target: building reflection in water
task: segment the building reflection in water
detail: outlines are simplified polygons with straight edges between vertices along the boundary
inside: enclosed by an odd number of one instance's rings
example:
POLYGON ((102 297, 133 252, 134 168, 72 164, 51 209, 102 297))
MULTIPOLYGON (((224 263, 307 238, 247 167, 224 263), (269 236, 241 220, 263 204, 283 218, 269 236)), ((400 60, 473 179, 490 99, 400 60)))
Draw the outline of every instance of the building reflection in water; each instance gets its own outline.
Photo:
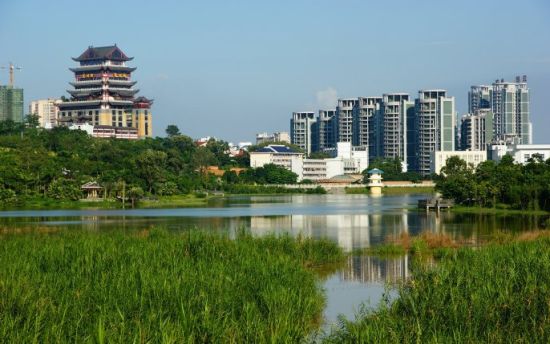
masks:
POLYGON ((381 258, 369 256, 350 256, 345 267, 340 270, 340 278, 345 281, 352 281, 364 283, 394 283, 405 280, 409 277, 410 273, 409 268, 409 257, 405 254, 404 256, 392 258, 381 258))

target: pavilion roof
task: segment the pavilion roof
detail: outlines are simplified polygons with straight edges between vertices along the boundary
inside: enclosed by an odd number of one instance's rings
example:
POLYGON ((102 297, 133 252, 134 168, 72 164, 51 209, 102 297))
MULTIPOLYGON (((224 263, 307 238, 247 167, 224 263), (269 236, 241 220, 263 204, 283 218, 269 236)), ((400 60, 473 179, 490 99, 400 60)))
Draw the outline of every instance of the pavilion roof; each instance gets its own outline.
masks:
POLYGON ((89 46, 87 50, 82 53, 79 57, 72 59, 78 61, 99 60, 106 59, 104 60, 124 61, 128 61, 134 59, 125 55, 116 45, 109 46, 97 47, 89 46))

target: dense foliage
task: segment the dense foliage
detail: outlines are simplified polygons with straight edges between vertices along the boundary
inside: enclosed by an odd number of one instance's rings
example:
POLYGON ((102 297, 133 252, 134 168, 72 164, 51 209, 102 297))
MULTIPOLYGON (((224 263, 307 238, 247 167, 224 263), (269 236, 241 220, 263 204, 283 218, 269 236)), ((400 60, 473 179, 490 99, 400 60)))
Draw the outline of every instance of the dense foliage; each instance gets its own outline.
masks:
POLYGON ((4 204, 39 198, 59 200, 76 200, 82 197, 81 185, 92 180, 99 182, 105 189, 106 197, 111 198, 121 195, 123 188, 128 199, 134 200, 147 195, 161 196, 166 195, 186 194, 208 190, 224 190, 235 184, 287 184, 296 182, 296 175, 282 167, 272 166, 247 170, 240 176, 233 172, 222 178, 218 178, 208 173, 208 166, 214 165, 228 170, 232 167, 248 167, 248 156, 232 157, 228 154, 229 150, 228 144, 223 141, 210 140, 205 146, 200 147, 189 137, 179 134, 179 128, 170 125, 167 129, 169 137, 165 138, 158 137, 140 140, 97 139, 89 136, 83 131, 58 128, 51 130, 37 129, 34 123, 19 124, 9 121, 0 122, 0 201, 4 204))
POLYGON ((417 182, 422 179, 421 175, 415 172, 402 172, 402 161, 397 157, 393 159, 389 158, 385 159, 383 158, 377 158, 370 162, 368 168, 362 172, 363 176, 363 181, 366 185, 368 182, 368 171, 375 168, 382 170, 384 172, 383 177, 384 180, 393 181, 407 181, 417 182))
POLYGON ((323 264, 341 261, 344 256, 336 244, 328 241, 285 237, 254 238, 241 233, 235 241, 220 235, 196 232, 173 234, 158 230, 131 233, 111 232, 98 233, 73 231, 50 234, 5 234, 0 237, 0 336, 3 342, 24 343, 88 342, 191 343, 195 342, 230 343, 273 343, 300 342, 316 327, 324 304, 323 294, 312 268, 323 264))
POLYGON ((340 329, 326 340, 331 343, 535 343, 549 343, 550 337, 550 239, 540 239, 536 241, 514 243, 501 246, 489 246, 476 250, 465 248, 450 253, 435 265, 430 264, 416 265, 412 272, 413 279, 399 289, 397 299, 393 302, 388 300, 374 311, 363 310, 356 321, 343 320, 340 329))
POLYGON ((511 156, 505 155, 499 163, 492 161, 481 162, 476 169, 457 157, 449 158, 436 181, 436 189, 442 193, 443 197, 452 198, 458 203, 468 205, 478 205, 484 207, 494 207, 502 204, 516 209, 527 210, 545 210, 550 211, 550 159, 543 161, 540 156, 534 155, 526 165, 516 164, 511 156))

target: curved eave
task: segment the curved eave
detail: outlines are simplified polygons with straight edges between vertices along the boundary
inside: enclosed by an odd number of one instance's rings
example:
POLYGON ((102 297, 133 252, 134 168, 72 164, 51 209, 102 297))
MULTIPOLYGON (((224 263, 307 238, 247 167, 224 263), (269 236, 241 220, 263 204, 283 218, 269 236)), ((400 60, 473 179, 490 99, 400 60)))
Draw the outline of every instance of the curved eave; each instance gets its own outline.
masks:
POLYGON ((120 66, 112 65, 108 66, 104 65, 89 65, 91 66, 87 66, 73 67, 68 69, 74 73, 78 72, 89 71, 97 71, 99 72, 104 70, 119 71, 132 72, 136 70, 138 68, 134 67, 120 66))
POLYGON ((97 80, 81 81, 73 82, 69 82, 69 84, 73 86, 73 87, 91 85, 101 85, 103 82, 103 80, 99 79, 97 80))
POLYGON ((83 96, 95 94, 102 93, 103 90, 100 88, 96 89, 78 90, 67 90, 68 93, 74 96, 83 96))
POLYGON ((113 105, 133 105, 133 101, 127 100, 129 101, 123 100, 108 100, 109 103, 113 105))
POLYGON ((72 60, 76 62, 81 62, 88 61, 99 60, 108 61, 106 60, 115 61, 120 61, 124 62, 133 60, 134 58, 135 57, 117 58, 112 58, 108 59, 102 58, 97 59, 95 58, 83 59, 72 57, 71 58, 72 60))
POLYGON ((73 106, 71 107, 85 106, 96 105, 100 105, 102 101, 100 100, 90 100, 86 101, 69 101, 60 103, 59 106, 60 109, 64 107, 68 107, 73 106))
POLYGON ((114 88, 110 88, 108 89, 109 93, 113 93, 129 95, 134 95, 139 92, 139 89, 132 89, 114 88))
POLYGON ((136 81, 128 81, 122 80, 108 79, 107 82, 107 84, 112 85, 116 85, 133 86, 138 82, 136 81))

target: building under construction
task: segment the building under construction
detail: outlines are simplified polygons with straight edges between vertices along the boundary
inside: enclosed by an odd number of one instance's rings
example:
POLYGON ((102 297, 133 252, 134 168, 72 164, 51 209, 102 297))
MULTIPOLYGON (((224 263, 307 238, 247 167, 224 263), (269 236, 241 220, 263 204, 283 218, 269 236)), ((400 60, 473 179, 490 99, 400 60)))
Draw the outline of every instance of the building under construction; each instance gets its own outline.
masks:
POLYGON ((59 105, 58 118, 58 125, 70 126, 74 124, 80 124, 87 123, 94 126, 108 126, 115 130, 130 130, 135 129, 137 137, 152 137, 152 120, 151 107, 152 101, 144 97, 135 97, 139 90, 133 88, 137 81, 131 81, 131 73, 137 68, 126 66, 127 62, 133 59, 122 52, 117 46, 96 47, 91 46, 78 57, 72 59, 80 65, 69 69, 74 73, 75 79, 71 84, 74 89, 67 90, 71 97, 62 101, 59 105))

